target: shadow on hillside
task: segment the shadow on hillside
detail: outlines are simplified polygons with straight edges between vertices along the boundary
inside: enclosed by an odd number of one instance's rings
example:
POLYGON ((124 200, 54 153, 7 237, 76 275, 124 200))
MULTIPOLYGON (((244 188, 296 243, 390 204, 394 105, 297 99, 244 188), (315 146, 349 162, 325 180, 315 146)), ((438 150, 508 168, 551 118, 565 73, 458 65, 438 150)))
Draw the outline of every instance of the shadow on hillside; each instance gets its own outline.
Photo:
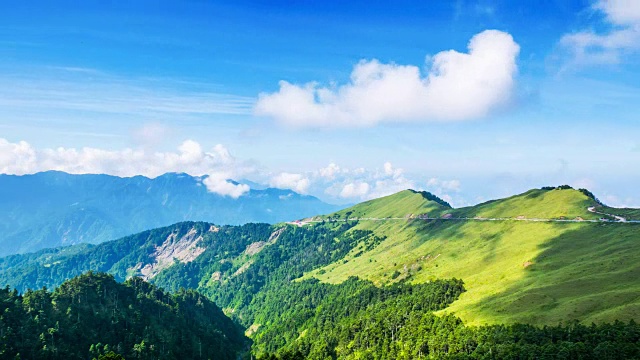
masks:
MULTIPOLYGON (((640 264, 637 260, 640 256, 640 224, 585 224, 574 230, 563 231, 562 234, 542 244, 540 254, 528 264, 523 264, 512 270, 525 272, 524 277, 500 293, 484 299, 467 310, 477 314, 479 318, 503 322, 520 322, 538 324, 556 324, 563 321, 608 322, 618 319, 623 320, 633 319, 640 320, 640 276, 640 264)), ((553 224, 559 227, 566 224, 553 224)))
POLYGON ((471 223, 467 221, 417 220, 410 224, 415 233, 415 241, 416 247, 434 238, 443 239, 450 241, 460 242, 461 247, 460 254, 464 253, 464 246, 468 243, 473 243, 473 240, 479 240, 482 245, 482 250, 485 254, 482 259, 486 264, 492 261, 496 258, 500 242, 505 231, 517 224, 513 223, 487 223, 491 226, 484 227, 481 232, 477 232, 478 227, 475 226, 469 227, 471 223))

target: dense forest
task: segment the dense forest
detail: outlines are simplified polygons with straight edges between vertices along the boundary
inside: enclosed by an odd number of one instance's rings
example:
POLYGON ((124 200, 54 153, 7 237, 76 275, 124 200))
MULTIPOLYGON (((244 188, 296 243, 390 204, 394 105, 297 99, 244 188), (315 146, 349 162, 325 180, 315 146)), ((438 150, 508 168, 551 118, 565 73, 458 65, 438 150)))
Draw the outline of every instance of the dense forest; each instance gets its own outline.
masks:
POLYGON ((89 272, 64 283, 51 293, 45 289, 27 292, 21 295, 17 291, 6 288, 0 290, 0 359, 80 359, 125 357, 135 359, 236 359, 237 355, 247 344, 241 329, 225 316, 219 308, 205 297, 192 290, 183 290, 172 294, 165 292, 138 278, 133 278, 124 283, 117 283, 111 275, 89 272))
POLYGON ((640 358, 640 326, 633 321, 585 326, 577 322, 554 326, 537 327, 523 324, 469 327, 453 315, 435 315, 434 311, 444 308, 465 291, 461 280, 440 280, 424 284, 413 285, 404 282, 382 287, 354 278, 338 285, 323 284, 315 280, 295 281, 284 287, 271 287, 260 292, 246 310, 254 324, 249 330, 253 335, 254 342, 251 353, 247 352, 249 343, 238 326, 225 316, 217 306, 193 290, 180 290, 172 295, 136 277, 120 285, 111 275, 90 272, 68 281, 51 293, 45 289, 20 294, 7 288, 0 290, 0 358, 5 359, 93 359, 235 359, 242 357, 267 360, 306 359, 631 359, 640 358))
POLYGON ((353 278, 339 285, 328 285, 310 281, 294 284, 286 289, 269 291, 252 305, 256 320, 265 329, 254 336, 253 352, 261 360, 320 359, 591 359, 640 359, 640 326, 633 321, 585 326, 577 322, 542 327, 520 324, 469 327, 453 315, 434 314, 434 310, 443 309, 464 291, 462 281, 457 280, 441 281, 418 285, 400 284, 379 288, 369 283, 353 278))

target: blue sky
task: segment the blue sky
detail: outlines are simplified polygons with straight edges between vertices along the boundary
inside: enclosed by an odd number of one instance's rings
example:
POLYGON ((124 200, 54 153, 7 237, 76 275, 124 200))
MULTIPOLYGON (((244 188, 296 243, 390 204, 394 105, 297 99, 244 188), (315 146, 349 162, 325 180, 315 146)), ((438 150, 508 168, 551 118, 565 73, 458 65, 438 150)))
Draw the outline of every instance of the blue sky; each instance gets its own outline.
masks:
MULTIPOLYGON (((185 171, 195 175, 208 174, 222 184, 227 178, 246 179, 315 195, 331 202, 354 202, 410 187, 432 191, 461 206, 550 184, 568 184, 591 189, 606 202, 618 206, 640 206, 640 149, 640 3, 631 0, 575 1, 475 1, 317 2, 239 1, 229 2, 189 1, 84 2, 14 1, 5 3, 0 14, 0 172, 20 174, 52 169, 74 172, 102 172, 125 176, 140 174, 155 176, 166 171, 185 171)), ((210 189, 238 197, 245 188, 212 185, 210 189)))

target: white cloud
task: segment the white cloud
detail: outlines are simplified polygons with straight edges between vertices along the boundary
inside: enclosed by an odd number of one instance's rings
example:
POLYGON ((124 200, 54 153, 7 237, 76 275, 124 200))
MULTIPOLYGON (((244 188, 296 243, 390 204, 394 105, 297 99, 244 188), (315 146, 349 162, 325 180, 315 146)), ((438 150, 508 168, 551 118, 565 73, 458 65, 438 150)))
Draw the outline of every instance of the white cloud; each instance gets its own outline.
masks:
POLYGON ((367 183, 360 182, 362 183, 351 183, 344 185, 339 195, 340 197, 345 198, 364 197, 368 194, 371 186, 367 183))
POLYGON ((328 179, 331 180, 335 178, 336 174, 340 172, 340 167, 334 163, 330 163, 327 167, 319 169, 319 174, 320 176, 328 179))
POLYGON ((289 189, 302 194, 306 194, 310 184, 310 180, 302 174, 288 173, 284 172, 270 179, 270 186, 289 189))
POLYGON ((488 30, 473 36, 468 45, 469 53, 461 53, 454 50, 443 51, 428 59, 430 66, 425 77, 418 66, 410 65, 384 64, 377 60, 363 61, 354 66, 349 84, 335 87, 321 87, 316 82, 300 86, 281 80, 279 92, 260 94, 255 110, 256 114, 271 117, 284 124, 293 126, 328 127, 369 126, 383 122, 406 121, 446 121, 467 120, 482 117, 509 100, 514 83, 514 77, 517 71, 516 59, 520 48, 509 33, 493 30, 488 30))
POLYGON ((381 168, 373 169, 360 168, 352 169, 341 167, 331 163, 329 167, 321 169, 317 172, 310 175, 313 181, 313 188, 324 187, 324 193, 335 198, 362 200, 366 200, 392 194, 396 192, 410 188, 416 188, 416 184, 411 180, 405 177, 403 169, 396 168, 389 162, 385 162, 381 168), (332 172, 330 179, 325 176, 327 168, 340 169, 332 172))
POLYGON ((383 166, 385 175, 390 176, 393 178, 398 178, 402 176, 403 170, 401 169, 395 169, 391 163, 389 162, 385 162, 383 166))
POLYGON ((126 176, 143 175, 149 177, 156 177, 168 172, 183 172, 196 176, 203 176, 202 181, 209 191, 222 195, 236 198, 249 191, 249 186, 244 184, 236 184, 227 180, 244 178, 251 176, 265 179, 270 186, 289 189, 302 194, 326 194, 335 199, 365 200, 386 195, 409 188, 416 188, 416 183, 405 177, 403 169, 394 167, 391 162, 383 163, 381 167, 370 169, 360 167, 351 169, 332 163, 325 167, 304 173, 296 173, 284 172, 273 175, 263 170, 258 171, 255 166, 245 162, 236 160, 225 146, 218 144, 206 151, 199 142, 191 140, 184 141, 173 151, 153 151, 145 147, 110 150, 86 147, 82 148, 67 148, 63 147, 39 149, 24 141, 14 143, 0 137, 0 173, 13 174, 27 174, 50 170, 56 170, 79 174, 93 173, 126 176))
POLYGON ((449 191, 459 194, 460 184, 459 180, 442 180, 434 178, 428 182, 416 182, 401 169, 390 162, 381 163, 378 167, 347 167, 332 163, 318 169, 300 173, 288 172, 272 173, 253 162, 236 160, 226 147, 220 144, 211 147, 207 150, 198 142, 191 140, 184 141, 172 151, 152 151, 145 147, 110 150, 94 148, 66 148, 62 147, 38 149, 24 141, 13 143, 0 137, 0 173, 15 174, 27 174, 50 170, 58 170, 76 174, 101 173, 119 176, 128 176, 143 175, 149 177, 155 177, 168 172, 183 172, 196 176, 201 176, 202 184, 211 192, 221 195, 237 198, 250 191, 250 185, 234 183, 230 179, 253 179, 274 187, 290 189, 299 193, 319 195, 328 202, 351 203, 386 196, 405 189, 423 190, 427 189, 442 197, 449 191))
POLYGON ((253 169, 235 160, 223 145, 218 144, 209 151, 205 151, 199 143, 192 140, 186 140, 173 152, 156 152, 143 149, 126 148, 121 150, 106 150, 87 147, 81 149, 60 147, 54 149, 50 148, 38 150, 25 141, 14 143, 0 137, 0 173, 20 175, 50 170, 57 170, 77 174, 109 174, 119 176, 129 176, 142 175, 150 177, 156 177, 168 172, 185 172, 195 176, 209 175, 203 182, 211 192, 236 198, 249 190, 247 185, 236 185, 225 180, 250 173, 253 169))
POLYGON ((616 24, 622 25, 626 24, 633 25, 640 23, 640 3, 636 0, 601 0, 595 4, 594 7, 605 12, 609 20, 616 24))
POLYGON ((28 143, 24 141, 21 141, 17 143, 12 143, 4 139, 0 138, 0 172, 5 173, 15 173, 20 174, 27 173, 37 166, 37 157, 35 149, 28 143))
POLYGON ((250 190, 249 186, 245 184, 235 184, 230 182, 224 177, 218 176, 208 176, 202 181, 209 191, 220 195, 232 197, 232 198, 236 199, 250 190))
POLYGON ((598 33, 591 30, 587 30, 565 35, 561 38, 560 43, 563 47, 569 50, 575 63, 582 65, 603 64, 615 64, 620 62, 623 55, 640 49, 640 1, 634 0, 600 0, 593 5, 594 9, 604 14, 611 28, 608 32, 598 33))

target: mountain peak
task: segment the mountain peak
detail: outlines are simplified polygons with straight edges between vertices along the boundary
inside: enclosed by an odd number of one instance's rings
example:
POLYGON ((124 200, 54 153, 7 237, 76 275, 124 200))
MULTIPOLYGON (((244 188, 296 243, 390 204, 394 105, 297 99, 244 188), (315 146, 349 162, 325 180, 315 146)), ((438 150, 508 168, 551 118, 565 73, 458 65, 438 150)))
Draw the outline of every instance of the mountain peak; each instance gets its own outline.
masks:
POLYGON ((553 187, 545 187, 538 189, 534 189, 503 199, 493 200, 473 206, 456 210, 461 216, 470 217, 495 218, 517 218, 556 219, 573 219, 577 218, 590 219, 596 217, 586 209, 592 206, 597 206, 599 202, 592 193, 585 189, 577 190, 567 185, 553 187))
POLYGON ((413 193, 422 195, 426 200, 433 201, 437 203, 446 207, 451 208, 451 206, 449 203, 435 195, 427 191, 419 191, 411 189, 407 190, 413 193))
POLYGON ((408 189, 393 194, 363 202, 333 214, 331 216, 345 217, 343 216, 356 217, 370 217, 374 218, 401 217, 438 212, 452 208, 447 202, 428 192, 408 189))

